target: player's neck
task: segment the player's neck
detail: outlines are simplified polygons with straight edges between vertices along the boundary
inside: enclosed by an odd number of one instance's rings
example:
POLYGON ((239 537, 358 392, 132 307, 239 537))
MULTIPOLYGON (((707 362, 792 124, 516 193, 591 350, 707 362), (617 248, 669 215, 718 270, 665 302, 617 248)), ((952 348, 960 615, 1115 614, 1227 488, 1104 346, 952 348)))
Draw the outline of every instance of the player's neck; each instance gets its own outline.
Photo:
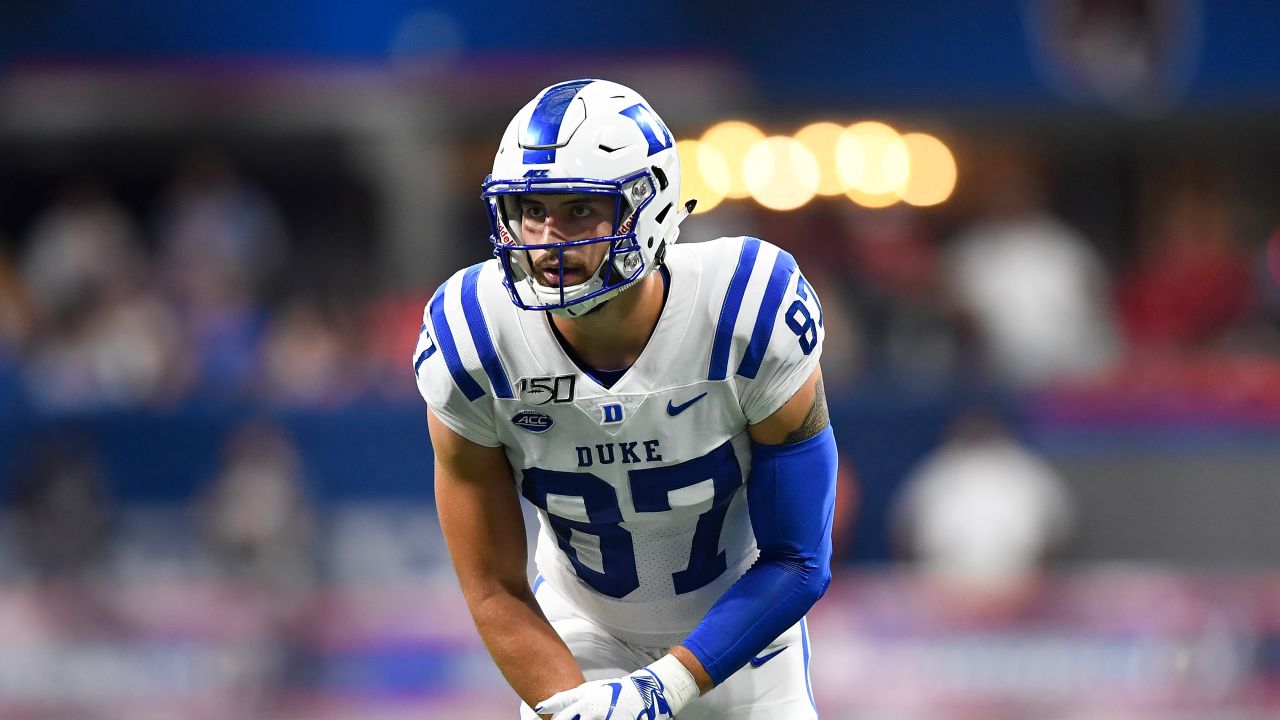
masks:
POLYGON ((628 367, 636 361, 646 345, 656 326, 663 308, 664 280, 659 271, 651 273, 636 285, 604 304, 598 311, 576 318, 551 316, 551 320, 560 334, 584 362, 597 369, 612 370, 628 367))

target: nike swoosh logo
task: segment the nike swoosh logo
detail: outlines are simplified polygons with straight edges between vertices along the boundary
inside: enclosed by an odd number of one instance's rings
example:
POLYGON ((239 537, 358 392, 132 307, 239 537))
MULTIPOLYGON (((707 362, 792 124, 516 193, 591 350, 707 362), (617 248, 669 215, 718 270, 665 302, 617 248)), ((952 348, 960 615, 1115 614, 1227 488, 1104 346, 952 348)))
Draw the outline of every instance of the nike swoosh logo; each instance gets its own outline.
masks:
POLYGON ((782 652, 790 646, 783 646, 783 647, 765 655, 751 658, 750 663, 753 668, 759 668, 782 652))
POLYGON ((674 417, 681 413, 690 406, 708 394, 705 392, 679 405, 675 405, 669 399, 668 403, 667 410, 668 415, 674 417))
MULTIPOLYGON (((622 687, 620 683, 613 682, 607 685, 612 688, 612 694, 610 706, 604 720, 609 720, 611 719, 616 708, 622 687)), ((579 716, 575 716, 575 720, 581 717, 579 716)))

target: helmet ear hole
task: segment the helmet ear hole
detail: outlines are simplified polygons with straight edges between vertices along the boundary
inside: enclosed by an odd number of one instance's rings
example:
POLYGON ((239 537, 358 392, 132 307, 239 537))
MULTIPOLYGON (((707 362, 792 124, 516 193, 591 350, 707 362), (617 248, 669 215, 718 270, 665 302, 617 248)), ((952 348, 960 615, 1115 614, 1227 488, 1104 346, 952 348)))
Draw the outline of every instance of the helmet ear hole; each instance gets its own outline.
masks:
POLYGON ((655 166, 651 166, 651 169, 658 181, 660 191, 664 191, 669 187, 669 182, 666 173, 659 167, 655 166))

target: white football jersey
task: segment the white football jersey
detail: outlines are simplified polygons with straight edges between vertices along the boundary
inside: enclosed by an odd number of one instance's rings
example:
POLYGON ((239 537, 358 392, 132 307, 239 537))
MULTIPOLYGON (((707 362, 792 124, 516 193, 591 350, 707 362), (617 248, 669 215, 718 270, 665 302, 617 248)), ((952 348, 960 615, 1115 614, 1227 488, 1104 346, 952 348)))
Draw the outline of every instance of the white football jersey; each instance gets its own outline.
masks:
POLYGON ((537 508, 541 526, 535 560, 542 578, 593 621, 625 641, 651 646, 673 645, 684 639, 721 595, 750 566, 757 554, 746 503, 745 484, 752 464, 747 426, 765 419, 790 399, 817 366, 824 334, 820 302, 788 253, 755 238, 721 238, 708 243, 669 245, 665 261, 670 277, 667 300, 651 338, 633 366, 610 388, 603 387, 571 360, 553 333, 546 313, 521 310, 513 306, 496 259, 460 271, 439 288, 428 304, 413 362, 420 392, 441 422, 477 444, 505 447, 518 491, 537 508))

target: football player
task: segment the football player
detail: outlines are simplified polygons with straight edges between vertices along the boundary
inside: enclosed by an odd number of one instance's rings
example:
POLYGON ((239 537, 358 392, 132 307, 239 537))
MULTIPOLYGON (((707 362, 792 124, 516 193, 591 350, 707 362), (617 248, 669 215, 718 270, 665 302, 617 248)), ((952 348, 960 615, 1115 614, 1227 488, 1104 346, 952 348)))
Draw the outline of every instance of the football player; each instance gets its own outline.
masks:
POLYGON ((523 702, 522 717, 580 718, 785 719, 817 717, 808 676, 810 643, 803 616, 828 587, 836 460, 818 363, 824 334, 821 303, 789 254, 759 239, 740 237, 675 245, 680 223, 693 208, 680 203, 680 166, 672 134, 647 102, 632 89, 604 80, 575 80, 548 87, 518 112, 506 130, 482 192, 492 226, 495 258, 457 272, 428 301, 413 362, 436 457, 435 490, 442 527, 463 594, 492 658, 523 702), (540 526, 534 581, 528 581, 520 495, 537 509, 540 526))

